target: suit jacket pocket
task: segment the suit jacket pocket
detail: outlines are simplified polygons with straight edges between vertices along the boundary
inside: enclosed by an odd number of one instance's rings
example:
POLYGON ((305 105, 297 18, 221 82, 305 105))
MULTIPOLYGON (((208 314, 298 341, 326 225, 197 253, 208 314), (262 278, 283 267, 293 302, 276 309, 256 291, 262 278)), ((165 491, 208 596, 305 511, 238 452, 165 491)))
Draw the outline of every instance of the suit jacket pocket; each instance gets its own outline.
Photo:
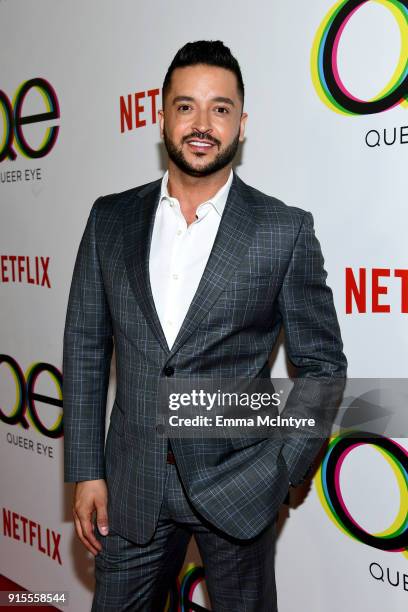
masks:
POLYGON ((228 283, 225 287, 225 291, 231 291, 236 292, 245 290, 251 292, 259 290, 267 290, 276 286, 277 280, 273 274, 269 272, 263 273, 237 272, 229 279, 228 283))

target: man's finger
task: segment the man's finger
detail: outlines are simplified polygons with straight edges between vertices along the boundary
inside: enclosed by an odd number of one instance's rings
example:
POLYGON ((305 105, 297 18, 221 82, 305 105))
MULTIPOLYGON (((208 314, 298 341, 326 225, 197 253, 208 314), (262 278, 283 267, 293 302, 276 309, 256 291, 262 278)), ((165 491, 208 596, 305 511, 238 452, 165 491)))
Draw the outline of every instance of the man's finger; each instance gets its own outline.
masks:
POLYGON ((81 517, 79 514, 79 519, 81 523, 82 532, 85 539, 99 552, 102 548, 101 544, 96 538, 94 534, 94 527, 89 517, 81 517))
POLYGON ((108 534, 109 529, 108 525, 108 521, 107 508, 106 503, 100 503, 96 505, 96 519, 97 527, 100 533, 104 536, 108 534))
POLYGON ((77 535, 83 545, 95 556, 99 553, 102 548, 100 544, 96 541, 97 546, 94 546, 88 539, 85 535, 84 532, 81 521, 79 517, 75 511, 73 513, 76 530, 77 535))

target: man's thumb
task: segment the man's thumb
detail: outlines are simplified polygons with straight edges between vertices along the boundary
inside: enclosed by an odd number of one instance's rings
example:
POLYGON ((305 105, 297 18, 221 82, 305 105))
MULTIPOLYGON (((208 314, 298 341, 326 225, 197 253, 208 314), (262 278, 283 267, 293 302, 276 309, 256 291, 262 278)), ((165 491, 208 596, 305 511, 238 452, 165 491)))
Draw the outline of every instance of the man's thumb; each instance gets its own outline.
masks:
POLYGON ((107 509, 103 506, 96 508, 97 527, 99 531, 102 535, 107 535, 109 530, 108 527, 108 518, 106 510, 107 509))

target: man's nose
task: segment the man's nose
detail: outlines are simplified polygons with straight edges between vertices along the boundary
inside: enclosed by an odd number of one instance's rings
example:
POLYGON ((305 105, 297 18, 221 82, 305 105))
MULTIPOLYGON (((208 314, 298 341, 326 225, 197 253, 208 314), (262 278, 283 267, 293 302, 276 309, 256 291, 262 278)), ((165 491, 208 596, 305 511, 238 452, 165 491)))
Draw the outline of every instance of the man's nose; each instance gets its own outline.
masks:
POLYGON ((194 119, 193 128, 197 131, 205 135, 212 132, 212 128, 208 114, 206 111, 199 111, 194 119))

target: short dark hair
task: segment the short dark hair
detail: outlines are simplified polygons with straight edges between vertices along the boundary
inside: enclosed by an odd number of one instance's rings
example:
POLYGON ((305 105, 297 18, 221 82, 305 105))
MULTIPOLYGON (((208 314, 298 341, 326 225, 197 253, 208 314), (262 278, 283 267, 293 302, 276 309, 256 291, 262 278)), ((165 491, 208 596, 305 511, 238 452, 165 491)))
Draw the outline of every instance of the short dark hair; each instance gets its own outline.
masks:
POLYGON ((229 70, 236 75, 238 91, 243 105, 244 101, 244 85, 240 67, 238 62, 229 49, 222 41, 201 40, 187 43, 183 47, 178 50, 169 67, 165 76, 162 89, 163 107, 165 97, 170 87, 172 73, 177 68, 201 64, 220 67, 229 70))

